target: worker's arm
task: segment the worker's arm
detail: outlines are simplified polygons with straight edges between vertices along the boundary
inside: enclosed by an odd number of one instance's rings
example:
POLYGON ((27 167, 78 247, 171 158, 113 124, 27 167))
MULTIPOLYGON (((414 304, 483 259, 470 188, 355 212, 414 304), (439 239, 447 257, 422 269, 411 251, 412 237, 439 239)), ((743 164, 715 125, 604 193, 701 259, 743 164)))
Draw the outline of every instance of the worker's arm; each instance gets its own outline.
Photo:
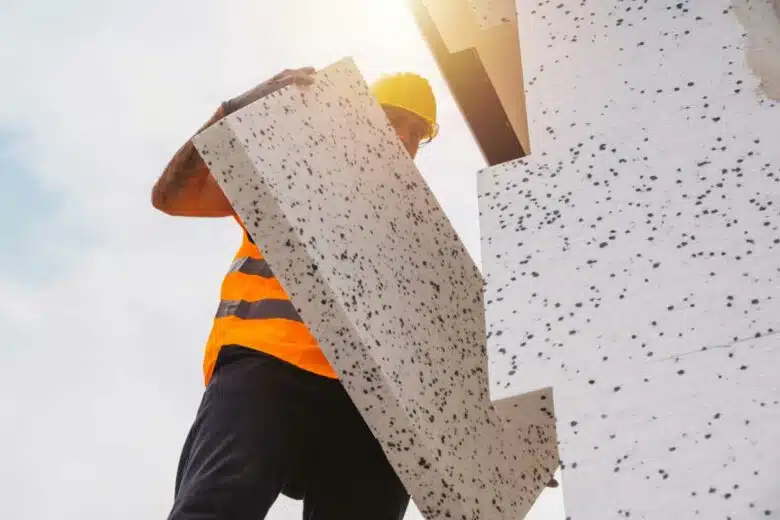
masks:
MULTIPOLYGON (((229 202, 211 174, 205 163, 193 145, 192 140, 188 140, 173 156, 152 190, 152 203, 154 207, 169 215, 180 216, 222 217, 231 215, 233 210, 229 202)), ((226 115, 224 102, 210 119, 195 134, 199 133, 226 115)))
MULTIPOLYGON (((233 215, 233 209, 191 141, 189 139, 174 155, 152 189, 152 205, 167 214, 177 216, 220 217, 233 215)), ((302 69, 286 70, 239 96, 221 105, 211 118, 197 131, 196 135, 224 117, 273 92, 291 84, 306 85, 313 83, 314 68, 307 67, 302 69)))

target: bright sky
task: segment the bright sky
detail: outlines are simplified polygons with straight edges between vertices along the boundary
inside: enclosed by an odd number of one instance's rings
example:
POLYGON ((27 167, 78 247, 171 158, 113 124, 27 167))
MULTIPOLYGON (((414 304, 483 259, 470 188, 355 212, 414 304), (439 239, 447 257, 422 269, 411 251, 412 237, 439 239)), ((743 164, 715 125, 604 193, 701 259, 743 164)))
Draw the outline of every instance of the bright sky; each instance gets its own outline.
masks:
MULTIPOLYGON (((201 360, 222 277, 240 240, 239 231, 230 220, 175 219, 158 213, 150 206, 150 188, 173 151, 210 115, 219 102, 287 68, 309 65, 321 68, 345 56, 353 56, 369 82, 383 72, 414 71, 429 77, 440 100, 441 136, 422 152, 417 163, 477 262, 479 247, 475 172, 485 165, 402 0, 287 0, 280 2, 193 0, 71 0, 1 0, 0 5, 0 99, 0 317, 2 378, 0 382, 0 444, 5 449, 0 471, 0 519, 163 519, 169 510, 178 455, 202 393, 201 360)), ((544 492, 530 520, 563 520, 560 490, 544 492)), ((300 518, 300 504, 282 498, 269 518, 288 520, 300 518)), ((421 518, 414 509, 408 518, 421 518)))

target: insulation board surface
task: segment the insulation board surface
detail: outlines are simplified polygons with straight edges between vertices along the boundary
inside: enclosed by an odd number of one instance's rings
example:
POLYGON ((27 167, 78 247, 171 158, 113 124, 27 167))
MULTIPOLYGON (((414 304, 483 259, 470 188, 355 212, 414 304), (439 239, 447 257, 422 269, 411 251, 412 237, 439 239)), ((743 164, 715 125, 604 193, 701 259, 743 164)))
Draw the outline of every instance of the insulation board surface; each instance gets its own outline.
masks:
POLYGON ((514 395, 549 385, 554 387, 567 517, 576 520, 643 518, 765 519, 780 516, 780 286, 780 148, 777 137, 780 108, 751 64, 758 36, 780 26, 770 2, 717 0, 629 5, 625 2, 518 4, 533 154, 525 158, 484 170, 478 175, 491 390, 493 396, 514 395))

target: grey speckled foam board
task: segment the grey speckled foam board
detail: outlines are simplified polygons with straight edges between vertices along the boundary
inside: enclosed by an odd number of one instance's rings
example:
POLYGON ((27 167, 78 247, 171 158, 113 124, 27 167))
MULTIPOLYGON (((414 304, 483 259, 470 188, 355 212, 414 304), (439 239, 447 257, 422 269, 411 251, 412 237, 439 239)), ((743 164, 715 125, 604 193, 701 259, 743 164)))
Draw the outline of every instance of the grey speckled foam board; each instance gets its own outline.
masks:
POLYGON ((507 24, 517 24, 515 0, 420 0, 433 21, 449 52, 454 53, 486 44, 486 31, 507 24))
POLYGON ((566 513, 573 520, 644 518, 764 519, 780 517, 780 197, 780 147, 777 140, 780 106, 771 99, 770 76, 760 77, 750 52, 771 27, 780 30, 769 1, 740 2, 739 14, 729 0, 629 3, 614 0, 599 2, 518 3, 533 155, 485 170, 478 177, 491 390, 492 396, 513 395, 550 385, 554 386, 566 513))
POLYGON ((477 24, 482 30, 489 29, 498 25, 515 22, 517 16, 515 0, 468 0, 477 24))
POLYGON ((557 466, 557 452, 550 391, 542 389, 492 405, 489 401, 481 275, 350 59, 319 72, 317 82, 309 88, 288 87, 228 117, 195 138, 196 146, 289 294, 420 508, 428 519, 522 519, 557 466))

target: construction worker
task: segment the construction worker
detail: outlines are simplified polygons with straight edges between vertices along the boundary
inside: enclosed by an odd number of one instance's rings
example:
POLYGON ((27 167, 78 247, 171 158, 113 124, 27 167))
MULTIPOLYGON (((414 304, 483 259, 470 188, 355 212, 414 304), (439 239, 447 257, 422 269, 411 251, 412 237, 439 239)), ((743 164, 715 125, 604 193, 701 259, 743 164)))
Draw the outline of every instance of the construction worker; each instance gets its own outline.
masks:
MULTIPOLYGON (((303 501, 303 515, 306 520, 369 520, 402 519, 410 498, 386 457, 288 297, 190 141, 186 142, 175 154, 152 190, 152 205, 168 215, 195 217, 233 217, 242 228, 242 242, 221 287, 221 299, 206 347, 203 366, 206 389, 182 451, 176 479, 175 496, 169 520, 254 520, 263 519, 280 493, 303 501)), ((433 138, 437 132, 435 97, 427 81, 413 73, 382 77, 371 88, 408 153, 415 158, 420 144, 433 138)), ((283 87, 294 84, 304 89, 315 80, 314 68, 286 70, 241 95, 222 104, 199 132, 227 115, 283 87)))

